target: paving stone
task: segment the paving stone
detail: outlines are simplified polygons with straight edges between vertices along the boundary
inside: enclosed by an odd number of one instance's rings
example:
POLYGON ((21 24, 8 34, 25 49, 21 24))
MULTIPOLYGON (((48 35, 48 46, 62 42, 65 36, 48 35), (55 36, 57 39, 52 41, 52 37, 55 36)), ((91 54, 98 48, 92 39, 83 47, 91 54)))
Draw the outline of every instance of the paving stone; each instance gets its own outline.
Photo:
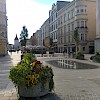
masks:
POLYGON ((4 96, 4 94, 0 94, 0 97, 4 96))
POLYGON ((13 96, 8 99, 10 100, 18 100, 18 97, 14 96, 13 96))
POLYGON ((8 97, 0 97, 0 100, 10 100, 10 98, 8 97))
POLYGON ((7 96, 12 96, 12 93, 8 93, 8 92, 4 94, 5 98, 7 96))
POLYGON ((16 98, 18 94, 16 93, 18 92, 14 92, 13 94, 12 92, 12 96, 16 96, 16 98))
MULTIPOLYGON (((40 98, 40 100, 100 100, 100 84, 99 86, 100 80, 99 82, 100 78, 99 76, 100 74, 100 69, 91 70, 87 69, 89 70, 68 70, 60 68, 56 68, 52 66, 52 67, 54 71, 54 80, 56 84, 55 85, 56 89, 55 92, 49 94, 45 96, 40 98)), ((13 88, 10 90, 9 90, 12 86, 12 83, 7 86, 8 90, 6 92, 0 92, 0 100, 29 100, 27 99, 18 99, 18 97, 16 96, 18 96, 15 88, 13 88)), ((53 57, 54 58, 50 57, 46 58, 47 57, 40 57, 41 61, 44 62, 46 60, 51 60, 53 59, 54 60, 59 58, 55 57, 57 58, 53 57)), ((18 62, 15 58, 14 64, 16 64, 18 62)), ((28 99, 31 100, 37 100, 35 99, 28 99)), ((86 62, 85 59, 84 62, 86 62)), ((62 56, 61 59, 63 58, 62 56)))

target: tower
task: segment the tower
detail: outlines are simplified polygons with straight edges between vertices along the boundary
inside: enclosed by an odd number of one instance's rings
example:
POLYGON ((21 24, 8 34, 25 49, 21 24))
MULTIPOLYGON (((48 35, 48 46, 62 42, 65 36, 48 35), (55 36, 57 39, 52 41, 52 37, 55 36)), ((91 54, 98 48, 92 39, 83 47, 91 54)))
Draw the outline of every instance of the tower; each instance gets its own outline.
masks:
POLYGON ((14 49, 18 50, 19 48, 19 40, 17 36, 17 33, 16 36, 14 40, 14 49))

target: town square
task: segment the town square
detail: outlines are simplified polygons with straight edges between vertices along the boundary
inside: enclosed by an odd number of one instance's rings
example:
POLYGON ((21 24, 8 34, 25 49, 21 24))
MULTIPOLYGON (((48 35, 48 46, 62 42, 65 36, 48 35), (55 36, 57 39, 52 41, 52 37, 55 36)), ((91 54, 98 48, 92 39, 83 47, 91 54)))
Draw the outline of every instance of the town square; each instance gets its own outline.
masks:
POLYGON ((32 0, 27 0, 24 2, 23 0, 17 1, 9 0, 0 0, 0 100, 100 100, 100 0, 68 0, 54 1, 36 0, 38 1, 32 0), (41 14, 39 16, 35 15, 36 12, 41 14), (48 17, 44 14, 47 10, 48 17), (37 24, 38 24, 40 28, 36 28, 37 24), (32 16, 37 16, 35 18, 32 16), (40 12, 37 10, 41 10, 40 12), (13 12, 11 15, 11 11, 13 12))

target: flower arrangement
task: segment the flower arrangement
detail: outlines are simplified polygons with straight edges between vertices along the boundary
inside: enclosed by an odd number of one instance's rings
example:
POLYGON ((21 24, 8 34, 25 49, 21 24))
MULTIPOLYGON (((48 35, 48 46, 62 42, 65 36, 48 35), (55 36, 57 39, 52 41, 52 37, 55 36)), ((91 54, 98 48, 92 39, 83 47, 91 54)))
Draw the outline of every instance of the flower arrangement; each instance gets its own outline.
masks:
POLYGON ((78 51, 75 56, 76 59, 84 60, 84 54, 82 52, 78 51))
POLYGON ((96 54, 90 58, 93 58, 90 60, 94 60, 92 61, 100 63, 100 52, 96 52, 96 54))
POLYGON ((44 66, 40 61, 36 60, 35 56, 32 54, 25 54, 22 60, 15 66, 10 69, 10 73, 9 77, 15 85, 16 86, 18 87, 19 86, 24 84, 27 88, 33 86, 31 87, 35 87, 38 83, 41 83, 41 87, 43 91, 45 87, 45 85, 48 81, 49 85, 49 91, 52 91, 54 87, 54 83, 53 78, 54 75, 53 74, 52 68, 47 66, 44 66))

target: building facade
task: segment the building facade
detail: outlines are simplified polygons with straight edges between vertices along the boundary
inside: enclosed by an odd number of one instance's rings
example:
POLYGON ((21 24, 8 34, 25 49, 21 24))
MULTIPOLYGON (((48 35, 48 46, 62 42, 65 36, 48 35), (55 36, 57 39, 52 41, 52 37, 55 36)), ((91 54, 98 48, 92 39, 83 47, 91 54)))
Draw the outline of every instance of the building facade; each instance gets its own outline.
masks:
POLYGON ((95 52, 100 52, 100 0, 96 0, 96 33, 95 46, 95 52))
POLYGON ((55 51, 53 52, 57 52, 58 50, 57 41, 58 41, 57 37, 58 39, 57 35, 58 36, 57 28, 57 24, 58 14, 57 14, 59 10, 65 6, 65 5, 69 3, 70 2, 64 1, 57 1, 55 5, 55 2, 52 6, 51 10, 49 12, 49 28, 50 34, 50 38, 52 38, 53 42, 53 48, 51 48, 55 51))
POLYGON ((40 40, 44 40, 42 42, 42 45, 46 47, 48 49, 50 46, 50 39, 49 26, 49 17, 42 25, 40 29, 41 29, 41 35, 42 39, 40 40))
POLYGON ((96 35, 96 0, 75 0, 71 2, 58 11, 58 39, 59 41, 57 42, 58 48, 58 52, 63 52, 65 50, 68 52, 75 52, 76 48, 75 43, 74 37, 73 39, 74 30, 77 28, 79 35, 79 42, 80 40, 78 47, 79 50, 84 53, 94 53, 94 42, 96 35))
POLYGON ((42 41, 41 33, 42 35, 41 30, 37 30, 36 33, 35 37, 37 38, 37 46, 41 45, 39 46, 43 45, 42 44, 41 40, 42 41))
POLYGON ((0 0, 0 55, 6 55, 7 53, 8 37, 7 36, 7 22, 6 9, 6 0, 0 0), (2 51, 2 49, 3 49, 3 50, 2 51))
MULTIPOLYGON (((99 48, 100 41, 98 42, 93 42, 95 41, 95 37, 96 39, 97 41, 100 37, 100 31, 99 33, 100 28, 98 26, 97 29, 97 35, 96 33, 96 0, 73 0, 72 2, 62 1, 57 1, 57 4, 53 3, 51 10, 49 12, 49 19, 46 20, 42 25, 39 32, 38 31, 38 36, 35 38, 39 39, 40 42, 38 43, 42 46, 46 46, 50 47, 50 41, 52 38, 52 49, 54 52, 58 52, 62 53, 64 51, 71 52, 75 52, 76 48, 76 46, 74 38, 74 32, 76 28, 78 30, 79 38, 78 50, 84 53, 94 53, 95 47, 94 43, 97 45, 98 44, 97 48, 98 46, 99 48), (97 39, 96 37, 98 36, 98 38, 97 39), (49 24, 48 22, 49 20, 49 24)), ((98 0, 97 2, 98 6, 97 6, 98 8, 100 4, 98 0)), ((97 14, 98 16, 100 12, 99 9, 97 14)), ((100 24, 98 20, 97 21, 98 21, 97 25, 100 24)))

